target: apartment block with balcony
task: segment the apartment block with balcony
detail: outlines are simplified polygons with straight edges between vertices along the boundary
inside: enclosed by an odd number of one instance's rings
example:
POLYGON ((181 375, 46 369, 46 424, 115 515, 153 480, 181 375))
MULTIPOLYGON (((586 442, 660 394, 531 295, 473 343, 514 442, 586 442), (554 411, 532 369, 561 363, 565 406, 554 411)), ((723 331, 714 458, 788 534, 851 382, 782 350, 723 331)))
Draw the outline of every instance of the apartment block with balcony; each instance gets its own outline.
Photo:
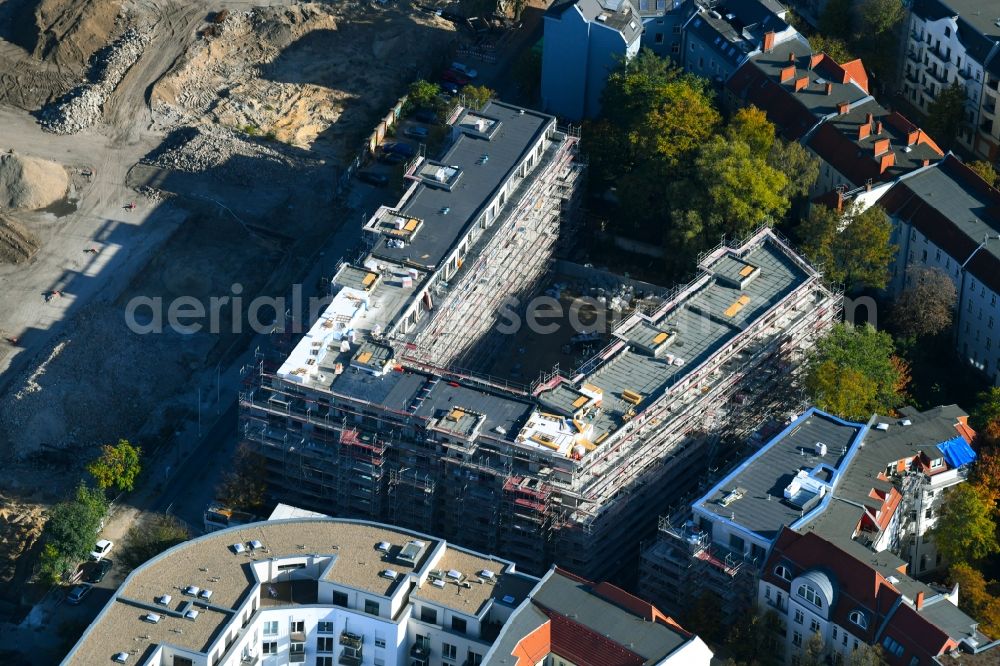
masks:
POLYGON ((983 373, 995 384, 1000 384, 1000 337, 997 326, 999 321, 1000 269, 1000 192, 989 185, 953 155, 938 164, 911 174, 893 185, 880 201, 893 223, 893 243, 898 248, 889 289, 895 295, 905 288, 917 268, 937 268, 952 279, 958 296, 953 324, 955 345, 960 358, 983 373))
POLYGON ((1000 77, 1000 63, 997 44, 1000 39, 1000 3, 996 0, 915 0, 910 8, 903 55, 901 89, 905 97, 914 105, 926 113, 931 103, 943 89, 957 82, 963 86, 967 92, 965 122, 958 135, 962 146, 978 155, 992 161, 1000 157, 1000 126, 996 119, 997 87, 1000 77))

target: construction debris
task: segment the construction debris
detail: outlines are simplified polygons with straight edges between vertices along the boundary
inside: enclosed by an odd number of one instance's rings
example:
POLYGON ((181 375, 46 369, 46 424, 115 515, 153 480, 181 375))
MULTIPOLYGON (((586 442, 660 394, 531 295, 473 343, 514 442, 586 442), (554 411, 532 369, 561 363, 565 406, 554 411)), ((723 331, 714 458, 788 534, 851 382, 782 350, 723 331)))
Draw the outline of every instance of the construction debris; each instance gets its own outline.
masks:
POLYGON ((41 536, 45 521, 43 508, 39 506, 22 504, 0 495, 0 583, 10 583, 16 575, 17 561, 23 553, 32 549, 37 540, 41 536))
POLYGON ((69 186, 69 177, 62 166, 53 162, 20 155, 12 151, 0 156, 0 209, 20 209, 31 210, 43 208, 63 198, 67 193, 69 186))
POLYGON ((95 56, 95 81, 86 83, 74 89, 58 102, 44 110, 42 116, 42 125, 44 129, 57 134, 72 134, 93 125, 100 119, 106 99, 117 87, 128 71, 138 60, 152 38, 152 29, 148 25, 138 28, 129 28, 106 49, 95 56))

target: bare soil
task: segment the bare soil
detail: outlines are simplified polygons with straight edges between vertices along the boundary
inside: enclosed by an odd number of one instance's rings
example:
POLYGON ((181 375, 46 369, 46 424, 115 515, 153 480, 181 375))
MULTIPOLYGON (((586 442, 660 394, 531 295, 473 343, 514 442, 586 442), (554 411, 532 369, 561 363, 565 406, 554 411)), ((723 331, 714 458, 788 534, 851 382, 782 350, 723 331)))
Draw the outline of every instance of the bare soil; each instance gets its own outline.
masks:
POLYGON ((40 247, 38 239, 19 222, 10 217, 0 214, 0 263, 17 264, 25 262, 31 259, 40 247))

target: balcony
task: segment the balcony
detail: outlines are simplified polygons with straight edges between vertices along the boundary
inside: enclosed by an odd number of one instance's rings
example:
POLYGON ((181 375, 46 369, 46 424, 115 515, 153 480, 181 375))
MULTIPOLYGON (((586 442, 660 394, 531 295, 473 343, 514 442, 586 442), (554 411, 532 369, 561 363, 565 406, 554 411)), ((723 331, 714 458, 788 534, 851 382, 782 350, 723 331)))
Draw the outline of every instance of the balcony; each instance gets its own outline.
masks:
POLYGON ((410 649, 410 656, 417 659, 426 660, 428 659, 431 653, 430 648, 422 644, 414 644, 410 649))
POLYGON ((910 48, 907 52, 907 58, 919 65, 921 62, 922 55, 919 49, 910 48))
POLYGON ((306 659, 306 655, 304 651, 302 652, 294 652, 290 653, 289 658, 289 663, 304 663, 306 659))
POLYGON ((945 85, 948 85, 948 79, 947 70, 942 68, 940 69, 936 67, 931 67, 924 70, 927 75, 945 85))
POLYGON ((361 666, 363 659, 362 655, 359 653, 349 652, 350 648, 345 648, 341 653, 338 660, 338 663, 344 666, 361 666))
POLYGON ((341 633, 339 641, 340 645, 356 650, 360 650, 362 648, 363 640, 363 636, 345 631, 341 633))
POLYGON ((996 103, 989 105, 982 105, 982 112, 986 115, 993 117, 995 117, 996 113, 996 103))

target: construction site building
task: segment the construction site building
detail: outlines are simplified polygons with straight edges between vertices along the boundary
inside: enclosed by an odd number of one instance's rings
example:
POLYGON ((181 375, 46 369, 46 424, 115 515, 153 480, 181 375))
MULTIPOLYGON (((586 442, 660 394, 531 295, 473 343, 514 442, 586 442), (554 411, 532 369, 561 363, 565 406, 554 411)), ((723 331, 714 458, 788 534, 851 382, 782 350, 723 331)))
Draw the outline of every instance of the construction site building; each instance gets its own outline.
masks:
POLYGON ((797 357, 839 317, 842 299, 772 231, 763 229, 733 246, 721 245, 701 257, 697 278, 672 290, 656 312, 633 312, 614 328, 610 344, 571 373, 550 373, 529 386, 507 385, 473 371, 504 341, 496 326, 505 297, 527 298, 539 288, 560 236, 572 224, 582 172, 575 133, 557 128, 553 117, 493 101, 480 111, 459 110, 450 122, 454 141, 438 162, 419 157, 405 170, 414 183, 397 206, 379 209, 367 223, 369 251, 337 270, 333 301, 290 352, 279 360, 261 356, 247 374, 240 421, 242 439, 264 456, 269 491, 279 499, 334 515, 383 520, 404 527, 432 530, 467 546, 504 554, 528 571, 543 573, 554 561, 590 579, 606 580, 637 558, 640 540, 654 533, 662 508, 691 492, 698 477, 727 456, 719 434, 748 431, 772 411, 786 411, 797 357))

